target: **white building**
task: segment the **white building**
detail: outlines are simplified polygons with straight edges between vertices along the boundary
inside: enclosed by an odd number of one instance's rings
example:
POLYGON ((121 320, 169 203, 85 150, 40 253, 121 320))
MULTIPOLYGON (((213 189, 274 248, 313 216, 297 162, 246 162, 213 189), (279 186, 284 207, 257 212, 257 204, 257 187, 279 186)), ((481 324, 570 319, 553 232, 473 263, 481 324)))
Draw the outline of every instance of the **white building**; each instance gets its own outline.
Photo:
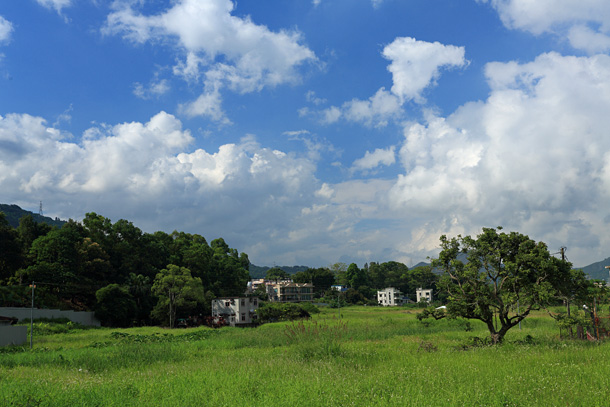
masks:
POLYGON ((393 287, 389 287, 377 292, 377 300, 379 305, 386 306, 399 306, 404 304, 408 301, 399 290, 393 287))
POLYGON ((417 302, 424 301, 431 303, 433 299, 432 294, 432 289, 426 289, 418 288, 416 291, 416 298, 417 302))
POLYGON ((258 297, 236 297, 232 298, 229 297, 225 298, 220 298, 212 300, 212 316, 218 323, 222 318, 228 326, 246 326, 255 324, 257 321, 257 316, 256 312, 259 305, 259 301, 258 297))

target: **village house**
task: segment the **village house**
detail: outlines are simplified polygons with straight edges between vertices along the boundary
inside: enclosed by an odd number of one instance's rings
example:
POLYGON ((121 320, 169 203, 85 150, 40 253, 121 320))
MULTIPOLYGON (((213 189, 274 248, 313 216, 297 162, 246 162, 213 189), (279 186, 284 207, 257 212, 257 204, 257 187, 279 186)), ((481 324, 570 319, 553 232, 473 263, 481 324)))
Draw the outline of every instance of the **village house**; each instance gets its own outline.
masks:
POLYGON ((408 300, 402 293, 401 291, 393 287, 389 287, 377 292, 377 300, 379 305, 386 306, 400 306, 406 303, 408 300))
POLYGON ((222 320, 228 325, 233 326, 250 326, 257 323, 257 316, 256 312, 259 305, 259 301, 258 297, 226 297, 212 300, 212 316, 217 324, 222 320))
POLYGON ((417 302, 424 301, 430 303, 431 303, 433 299, 432 294, 433 289, 426 289, 418 288, 416 291, 416 300, 417 302))

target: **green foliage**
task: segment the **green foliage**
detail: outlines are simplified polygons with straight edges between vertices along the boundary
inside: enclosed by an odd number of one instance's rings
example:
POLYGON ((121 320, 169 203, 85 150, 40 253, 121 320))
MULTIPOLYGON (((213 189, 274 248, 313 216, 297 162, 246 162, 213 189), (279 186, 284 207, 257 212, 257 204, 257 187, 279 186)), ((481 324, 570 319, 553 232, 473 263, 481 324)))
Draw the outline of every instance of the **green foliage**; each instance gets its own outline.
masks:
POLYGON ((123 327, 130 326, 136 318, 137 314, 137 306, 135 301, 128 289, 117 284, 111 284, 100 289, 96 293, 97 303, 95 309, 95 315, 104 326, 119 327, 123 327))
MULTIPOLYGON (((260 305, 257 311, 258 318, 261 323, 283 321, 288 321, 305 318, 310 318, 310 313, 302 306, 306 303, 277 303, 265 302, 260 305)), ((310 307, 308 305, 304 307, 310 307)))
POLYGON ((545 244, 541 242, 537 243, 526 236, 515 232, 506 233, 490 228, 484 228, 482 233, 476 239, 469 236, 449 239, 445 236, 441 236, 441 251, 438 259, 432 260, 432 266, 440 268, 444 272, 439 285, 448 295, 447 312, 453 316, 479 320, 485 323, 490 333, 490 337, 493 343, 500 343, 509 329, 517 325, 527 317, 531 311, 552 304, 561 293, 570 293, 585 283, 576 274, 570 273, 571 264, 551 256, 545 244), (466 254, 468 262, 464 263, 457 257, 462 253, 466 254))
POLYGON ((174 327, 178 309, 185 310, 194 309, 198 303, 205 301, 205 295, 201 279, 197 277, 192 277, 190 270, 186 268, 170 264, 167 268, 160 271, 155 278, 152 288, 152 292, 160 298, 155 308, 154 314, 157 318, 162 319, 167 315, 170 328, 174 327))
POLYGON ((255 329, 223 328, 219 330, 202 329, 170 330, 153 327, 141 327, 122 330, 102 328, 39 336, 33 350, 19 346, 0 353, 0 406, 21 406, 38 403, 42 406, 190 406, 194 405, 279 406, 344 406, 409 405, 458 407, 469 406, 552 406, 575 405, 603 405, 607 399, 607 379, 610 375, 609 342, 566 341, 559 339, 556 322, 543 312, 534 310, 524 323, 522 330, 510 330, 502 346, 493 346, 483 322, 472 320, 473 332, 465 332, 458 320, 441 319, 426 328, 417 323, 414 312, 404 309, 373 307, 349 307, 341 312, 345 327, 336 341, 324 339, 325 333, 342 324, 336 318, 336 311, 326 308, 295 329, 294 341, 286 335, 289 322, 263 325, 255 329))
POLYGON ((265 278, 267 280, 282 280, 287 279, 291 276, 287 273, 285 271, 278 267, 274 267, 267 270, 265 278))

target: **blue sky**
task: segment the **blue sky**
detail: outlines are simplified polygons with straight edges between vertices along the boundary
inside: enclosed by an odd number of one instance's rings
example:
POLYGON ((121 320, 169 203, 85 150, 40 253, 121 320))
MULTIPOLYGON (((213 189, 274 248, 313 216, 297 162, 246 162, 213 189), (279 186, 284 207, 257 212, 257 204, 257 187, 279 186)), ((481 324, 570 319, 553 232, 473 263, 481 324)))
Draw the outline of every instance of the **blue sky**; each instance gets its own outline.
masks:
POLYGON ((610 3, 600 0, 296 0, 234 1, 226 0, 8 0, 0 3, 0 201, 36 211, 41 200, 47 215, 81 220, 87 212, 96 212, 114 220, 127 219, 147 232, 180 230, 203 235, 209 240, 222 237, 258 265, 328 265, 335 262, 401 261, 410 266, 437 254, 439 235, 478 234, 482 227, 503 226, 547 243, 553 252, 564 246, 574 265, 586 265, 609 256, 610 186, 610 3))

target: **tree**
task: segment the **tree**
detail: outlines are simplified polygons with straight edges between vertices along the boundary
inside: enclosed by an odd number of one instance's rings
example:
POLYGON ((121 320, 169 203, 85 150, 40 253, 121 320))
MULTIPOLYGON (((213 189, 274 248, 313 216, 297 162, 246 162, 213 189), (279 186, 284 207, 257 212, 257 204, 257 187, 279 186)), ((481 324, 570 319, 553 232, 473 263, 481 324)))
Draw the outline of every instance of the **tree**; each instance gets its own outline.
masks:
POLYGON ((8 278, 14 275, 15 271, 19 268, 22 260, 22 250, 18 238, 18 233, 9 224, 3 212, 0 212, 0 281, 8 278))
POLYGON ((156 276, 153 284, 152 291, 155 295, 159 296, 159 301, 155 309, 157 316, 166 311, 169 318, 169 324, 170 328, 174 327, 177 312, 178 308, 194 308, 197 304, 205 300, 204 289, 200 278, 192 276, 189 269, 171 264, 165 269, 162 269, 156 276))
POLYGON ((266 271, 266 279, 269 280, 282 280, 290 278, 289 274, 280 268, 278 267, 273 267, 266 271))
POLYGON ((101 321, 104 326, 123 327, 129 326, 136 316, 136 303, 127 288, 119 286, 118 284, 111 284, 98 290, 96 294, 97 303, 95 309, 95 315, 101 321))
POLYGON ((353 288, 357 289, 362 286, 368 285, 368 277, 365 270, 359 269, 355 263, 351 263, 348 267, 346 271, 346 276, 349 286, 353 288))
POLYGON ((490 333, 491 341, 496 344, 501 342, 508 331, 528 316, 532 310, 548 306, 555 300, 558 288, 557 281, 563 281, 563 276, 570 276, 571 263, 551 256, 546 245, 541 242, 536 242, 525 235, 516 232, 504 233, 499 226, 497 230, 492 228, 484 228, 482 233, 475 238, 468 236, 448 239, 445 235, 441 236, 441 250, 438 259, 433 259, 432 266, 441 269, 443 273, 438 287, 448 293, 447 315, 479 320, 485 323, 490 333), (466 264, 457 258, 463 252, 467 257, 466 264))

